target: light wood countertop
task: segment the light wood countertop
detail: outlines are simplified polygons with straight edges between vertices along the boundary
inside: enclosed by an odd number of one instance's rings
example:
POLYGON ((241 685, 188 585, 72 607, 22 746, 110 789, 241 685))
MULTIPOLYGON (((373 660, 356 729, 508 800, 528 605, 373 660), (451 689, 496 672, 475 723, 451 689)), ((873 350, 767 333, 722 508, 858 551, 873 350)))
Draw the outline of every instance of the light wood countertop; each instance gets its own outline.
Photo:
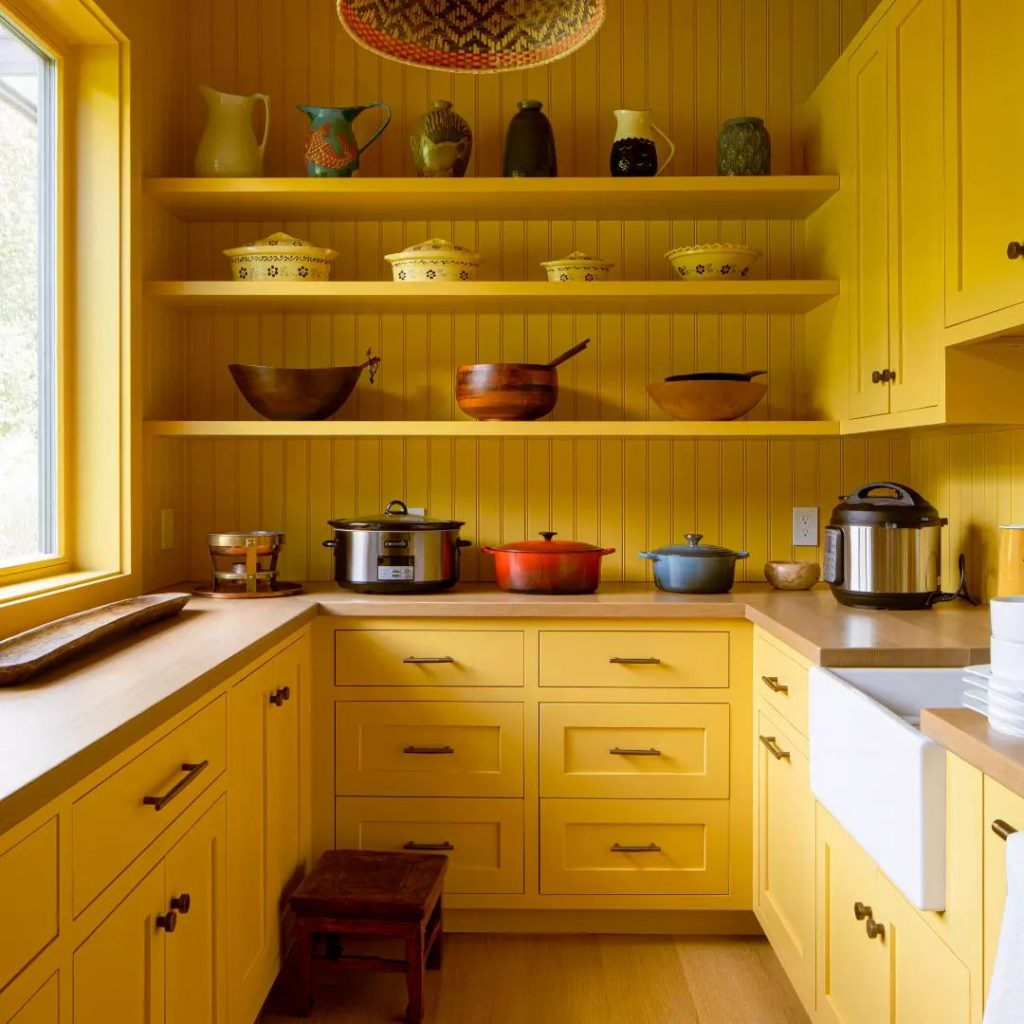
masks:
POLYGON ((606 584, 594 595, 559 597, 507 594, 485 584, 463 584, 445 593, 428 595, 361 595, 341 590, 332 583, 312 583, 301 597, 238 602, 194 598, 178 618, 147 628, 24 686, 0 689, 0 833, 156 727, 319 614, 364 619, 389 617, 673 620, 682 618, 745 619, 767 631, 815 663, 836 666, 956 666, 986 661, 990 621, 986 610, 949 605, 925 612, 882 612, 842 608, 826 589, 802 593, 779 593, 763 585, 738 585, 731 594, 690 596, 665 593, 645 584, 606 584))
POLYGON ((922 732, 968 763, 1024 798, 1024 739, 1018 739, 993 730, 983 715, 965 708, 926 709, 922 712, 921 725, 922 732))

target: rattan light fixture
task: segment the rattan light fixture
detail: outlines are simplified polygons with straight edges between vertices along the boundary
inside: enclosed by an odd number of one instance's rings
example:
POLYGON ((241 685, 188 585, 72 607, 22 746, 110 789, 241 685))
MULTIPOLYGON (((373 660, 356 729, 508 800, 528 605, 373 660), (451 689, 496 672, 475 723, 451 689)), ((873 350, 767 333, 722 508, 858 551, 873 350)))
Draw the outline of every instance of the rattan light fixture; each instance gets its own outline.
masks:
POLYGON ((605 0, 337 0, 338 15, 344 27, 361 45, 382 56, 411 65, 437 70, 476 73, 498 72, 533 67, 565 57, 593 38, 604 20, 605 0))

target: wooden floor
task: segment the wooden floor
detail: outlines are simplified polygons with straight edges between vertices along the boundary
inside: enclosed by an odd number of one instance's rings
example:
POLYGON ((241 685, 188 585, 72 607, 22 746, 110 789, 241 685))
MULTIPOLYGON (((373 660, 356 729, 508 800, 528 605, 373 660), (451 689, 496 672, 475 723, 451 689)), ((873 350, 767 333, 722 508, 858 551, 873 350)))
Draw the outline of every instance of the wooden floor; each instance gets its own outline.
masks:
MULTIPOLYGON (((540 936, 455 934, 446 939, 444 971, 427 973, 425 1024, 807 1024, 808 1019, 766 940, 750 938, 676 938, 669 936, 540 936)), ((401 1020, 405 1004, 404 976, 395 974, 331 973, 325 964, 316 985, 316 1002, 309 1021, 321 1024, 388 1024, 401 1020)), ((289 1020, 283 991, 271 998, 261 1024, 284 1024, 289 1020)))

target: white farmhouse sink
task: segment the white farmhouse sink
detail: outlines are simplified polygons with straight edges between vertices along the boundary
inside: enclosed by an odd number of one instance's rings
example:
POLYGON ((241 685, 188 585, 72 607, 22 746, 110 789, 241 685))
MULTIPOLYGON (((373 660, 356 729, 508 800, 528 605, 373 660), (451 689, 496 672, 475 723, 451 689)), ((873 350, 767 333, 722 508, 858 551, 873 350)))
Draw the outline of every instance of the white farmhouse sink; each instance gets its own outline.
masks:
POLYGON ((962 669, 812 669, 810 676, 810 777, 814 796, 861 845, 896 886, 919 909, 942 911, 945 906, 945 750, 918 730, 921 708, 959 706, 963 688, 962 669))

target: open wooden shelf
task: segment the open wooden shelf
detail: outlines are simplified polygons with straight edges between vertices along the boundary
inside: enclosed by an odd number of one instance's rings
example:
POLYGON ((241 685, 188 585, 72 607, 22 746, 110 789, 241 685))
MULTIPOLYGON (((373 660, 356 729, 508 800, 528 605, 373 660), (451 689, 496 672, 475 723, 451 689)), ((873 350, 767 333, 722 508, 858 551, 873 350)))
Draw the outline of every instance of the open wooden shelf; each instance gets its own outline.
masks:
POLYGON ((670 280, 566 283, 510 281, 483 281, 428 284, 350 281, 311 282, 157 281, 149 284, 149 295, 155 300, 183 308, 245 312, 269 310, 348 312, 352 313, 483 312, 506 313, 771 313, 785 314, 804 313, 839 295, 839 283, 831 280, 763 280, 688 282, 670 280))
POLYGON ((168 437, 243 438, 358 438, 378 437, 545 438, 677 438, 824 437, 839 435, 839 423, 830 421, 717 421, 707 422, 657 421, 527 421, 480 422, 469 420, 443 421, 355 421, 179 420, 147 422, 147 431, 151 436, 168 437))
POLYGON ((303 178, 151 178, 146 183, 146 195, 181 219, 204 221, 264 221, 276 219, 298 221, 487 220, 545 220, 802 219, 838 192, 839 178, 831 175, 812 176, 780 175, 761 177, 668 176, 645 178, 466 178, 458 179, 370 178, 329 179, 303 178))

